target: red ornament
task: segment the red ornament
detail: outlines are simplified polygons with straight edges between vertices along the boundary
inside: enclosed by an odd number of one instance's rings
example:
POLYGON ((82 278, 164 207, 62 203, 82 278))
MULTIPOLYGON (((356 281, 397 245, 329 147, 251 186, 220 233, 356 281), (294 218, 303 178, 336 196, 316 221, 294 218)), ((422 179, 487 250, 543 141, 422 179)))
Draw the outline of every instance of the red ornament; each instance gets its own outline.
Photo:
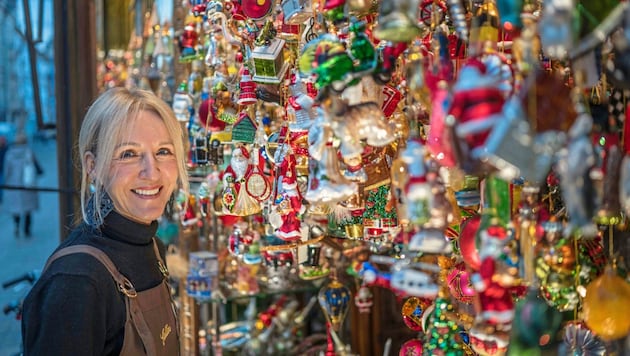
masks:
POLYGON ((478 248, 476 242, 476 235, 480 225, 481 219, 481 215, 476 215, 469 218, 464 221, 461 226, 461 230, 459 238, 459 245, 462 257, 467 266, 476 271, 479 269, 481 265, 478 248))
POLYGON ((259 20, 263 18, 269 14, 272 7, 273 1, 269 0, 243 0, 241 3, 241 9, 244 15, 250 18, 255 20, 259 20))

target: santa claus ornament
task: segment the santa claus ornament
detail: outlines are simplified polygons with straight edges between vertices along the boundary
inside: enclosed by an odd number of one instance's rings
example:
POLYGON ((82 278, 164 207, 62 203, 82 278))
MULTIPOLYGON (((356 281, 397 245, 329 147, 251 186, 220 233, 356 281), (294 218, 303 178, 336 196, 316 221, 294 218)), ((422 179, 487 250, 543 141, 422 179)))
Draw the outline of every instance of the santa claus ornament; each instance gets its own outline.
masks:
POLYGON ((196 23, 188 23, 184 28, 184 30, 180 37, 179 42, 181 54, 179 60, 182 63, 186 63, 191 62, 198 57, 199 34, 196 29, 196 23))
POLYGON ((303 215, 306 209, 302 203, 302 196, 298 189, 296 167, 296 159, 292 152, 289 144, 284 144, 275 151, 275 160, 281 162, 278 167, 279 171, 278 191, 274 203, 273 211, 270 215, 270 223, 275 229, 275 236, 285 241, 293 241, 300 240, 302 236, 301 231, 301 215, 303 215))
POLYGON ((448 114, 455 123, 455 134, 457 139, 456 144, 462 153, 458 163, 465 172, 472 174, 483 170, 479 159, 484 150, 486 141, 493 127, 503 118, 502 111, 505 100, 503 91, 500 87, 502 78, 489 70, 488 66, 479 58, 471 58, 460 71, 457 81, 454 86, 454 93, 448 114))
POLYGON ((227 215, 246 216, 255 214, 261 211, 262 209, 258 201, 248 192, 247 185, 254 167, 250 162, 250 153, 244 146, 240 146, 234 149, 229 165, 223 173, 223 191, 222 195, 223 211, 227 215))
POLYGON ((509 337, 515 312, 512 289, 516 284, 515 278, 504 270, 505 265, 501 259, 504 254, 504 250, 510 238, 508 231, 500 225, 492 225, 485 230, 481 232, 481 243, 480 252, 481 265, 478 273, 474 273, 471 278, 473 286, 477 292, 479 309, 473 327, 470 331, 471 343, 473 349, 481 355, 499 355, 506 352, 509 342, 509 337))

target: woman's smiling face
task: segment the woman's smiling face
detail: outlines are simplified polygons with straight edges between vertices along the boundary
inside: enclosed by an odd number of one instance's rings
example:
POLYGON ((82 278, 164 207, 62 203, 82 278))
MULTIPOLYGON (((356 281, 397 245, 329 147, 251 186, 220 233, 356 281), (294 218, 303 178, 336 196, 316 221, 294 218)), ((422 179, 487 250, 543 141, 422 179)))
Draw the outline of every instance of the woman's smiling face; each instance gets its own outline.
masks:
POLYGON ((116 147, 108 176, 107 191, 113 201, 115 210, 122 215, 132 220, 145 224, 149 224, 161 216, 169 199, 177 187, 178 171, 173 142, 162 119, 156 113, 149 111, 141 111, 137 117, 131 121, 126 133, 116 147))

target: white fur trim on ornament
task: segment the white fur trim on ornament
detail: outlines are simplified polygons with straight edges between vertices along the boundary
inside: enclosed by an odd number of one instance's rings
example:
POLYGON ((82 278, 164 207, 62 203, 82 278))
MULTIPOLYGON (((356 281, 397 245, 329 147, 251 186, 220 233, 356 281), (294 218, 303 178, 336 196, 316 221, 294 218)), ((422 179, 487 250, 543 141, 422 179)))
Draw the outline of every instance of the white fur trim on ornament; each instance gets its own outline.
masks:
POLYGON ((507 310, 505 311, 485 311, 481 312, 481 315, 483 319, 488 320, 496 320, 498 323, 503 324, 510 323, 514 318, 515 311, 513 310, 507 310))

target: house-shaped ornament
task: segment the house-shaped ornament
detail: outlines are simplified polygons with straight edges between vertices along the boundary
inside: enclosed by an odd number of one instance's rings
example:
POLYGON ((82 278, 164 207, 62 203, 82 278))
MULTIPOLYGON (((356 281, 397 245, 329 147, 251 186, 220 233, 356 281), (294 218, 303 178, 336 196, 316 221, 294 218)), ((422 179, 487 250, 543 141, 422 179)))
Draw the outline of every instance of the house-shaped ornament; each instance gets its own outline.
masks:
POLYGON ((269 84, 280 84, 284 78, 289 66, 288 61, 285 61, 285 40, 278 38, 274 38, 266 45, 256 46, 253 51, 251 56, 253 62, 254 72, 253 80, 258 83, 269 84))
POLYGON ((257 128, 256 124, 243 110, 239 115, 239 119, 234 123, 232 131, 232 142, 239 142, 248 143, 250 144, 254 142, 255 135, 257 128))

